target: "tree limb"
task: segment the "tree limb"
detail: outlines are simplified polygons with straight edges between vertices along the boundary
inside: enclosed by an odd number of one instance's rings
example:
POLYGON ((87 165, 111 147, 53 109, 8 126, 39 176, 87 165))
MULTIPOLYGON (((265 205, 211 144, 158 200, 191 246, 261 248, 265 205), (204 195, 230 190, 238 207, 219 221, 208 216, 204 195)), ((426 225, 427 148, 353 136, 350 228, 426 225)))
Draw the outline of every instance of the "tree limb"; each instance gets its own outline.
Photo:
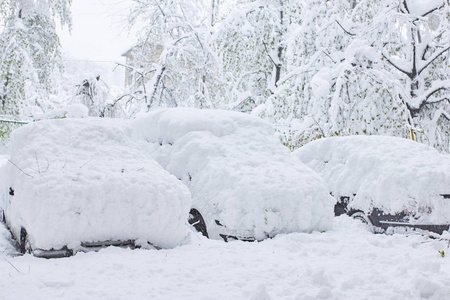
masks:
POLYGON ((383 53, 382 54, 383 58, 385 58, 389 64, 393 66, 394 68, 403 73, 409 77, 411 78, 412 74, 411 72, 408 72, 402 69, 396 65, 383 53))
POLYGON ((264 47, 267 54, 267 55, 270 59, 274 65, 275 66, 277 66, 277 64, 273 59, 269 53, 268 48, 267 50, 267 46, 265 42, 263 42, 264 47))
POLYGON ((348 31, 336 20, 335 21, 344 32, 350 36, 355 36, 357 35, 348 31))
POLYGON ((425 17, 430 14, 439 9, 443 8, 445 5, 444 3, 443 5, 436 7, 427 12, 422 15, 421 16, 421 17, 425 17))
POLYGON ((435 103, 433 102, 429 102, 428 99, 436 93, 442 90, 444 90, 448 89, 447 87, 443 86, 436 88, 432 91, 426 95, 424 101, 430 103, 435 103))
POLYGON ((419 70, 418 75, 419 75, 432 63, 444 53, 450 49, 450 46, 448 46, 441 51, 436 54, 433 55, 431 59, 430 59, 428 63, 427 63, 419 70))

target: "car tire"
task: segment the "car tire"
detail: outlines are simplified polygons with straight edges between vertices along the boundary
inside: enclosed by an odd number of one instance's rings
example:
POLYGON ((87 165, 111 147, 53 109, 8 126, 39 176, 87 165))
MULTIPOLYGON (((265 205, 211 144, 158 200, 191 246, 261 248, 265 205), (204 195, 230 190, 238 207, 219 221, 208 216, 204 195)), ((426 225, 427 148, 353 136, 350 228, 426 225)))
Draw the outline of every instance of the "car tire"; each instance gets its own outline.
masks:
POLYGON ((368 216, 361 210, 353 210, 349 212, 349 216, 356 220, 357 220, 368 226, 369 231, 374 232, 374 226, 372 222, 368 216))
POLYGON ((20 232, 20 236, 19 247, 20 253, 24 254, 28 252, 29 253, 31 253, 31 247, 30 247, 28 235, 26 229, 22 227, 20 232))
POLYGON ((192 208, 189 213, 189 221, 188 219, 189 224, 193 226, 198 232, 202 233, 202 235, 208 238, 209 238, 207 231, 206 225, 204 220, 201 214, 197 209, 193 208, 192 208))

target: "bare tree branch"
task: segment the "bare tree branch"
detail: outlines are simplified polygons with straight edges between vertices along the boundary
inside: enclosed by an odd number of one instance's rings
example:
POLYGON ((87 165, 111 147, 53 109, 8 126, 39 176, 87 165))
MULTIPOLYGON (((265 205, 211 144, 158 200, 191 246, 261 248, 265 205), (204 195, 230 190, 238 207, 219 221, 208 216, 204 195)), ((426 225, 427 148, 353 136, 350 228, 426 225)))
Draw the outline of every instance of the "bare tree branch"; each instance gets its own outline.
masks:
POLYGON ((339 26, 347 35, 351 36, 355 36, 357 35, 348 31, 336 20, 335 20, 336 22, 339 26))
POLYGON ((443 5, 436 7, 425 13, 421 15, 421 17, 425 17, 430 14, 439 9, 443 8, 445 5, 444 3, 443 5))

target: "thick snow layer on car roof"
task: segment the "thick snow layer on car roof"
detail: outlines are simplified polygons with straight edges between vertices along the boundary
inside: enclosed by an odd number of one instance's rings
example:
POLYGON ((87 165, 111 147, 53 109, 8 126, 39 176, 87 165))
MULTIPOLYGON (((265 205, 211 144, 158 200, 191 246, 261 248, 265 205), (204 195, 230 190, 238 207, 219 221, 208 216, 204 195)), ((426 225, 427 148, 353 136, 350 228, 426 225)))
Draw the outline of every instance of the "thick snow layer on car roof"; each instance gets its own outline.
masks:
POLYGON ((63 246, 76 247, 82 242, 136 239, 138 243, 148 241, 160 247, 172 247, 178 245, 185 237, 188 231, 186 224, 191 201, 188 189, 175 177, 167 172, 155 161, 138 150, 130 138, 132 130, 125 121, 89 118, 42 121, 27 125, 13 132, 9 146, 11 163, 6 164, 1 170, 2 194, 8 221, 17 235, 21 225, 26 228, 36 248, 44 249, 59 248, 63 246), (10 186, 14 189, 14 196, 7 195, 10 186))
POLYGON ((276 140, 273 128, 261 119, 241 113, 217 110, 200 110, 183 108, 152 111, 136 119, 134 123, 136 139, 146 140, 148 149, 161 164, 165 168, 183 181, 190 188, 193 200, 193 206, 201 212, 209 224, 216 219, 237 234, 243 236, 253 236, 259 239, 279 233, 324 230, 331 228, 334 203, 328 192, 325 184, 318 174, 304 165, 297 159, 289 155, 289 151, 276 140))
POLYGON ((273 134, 274 130, 270 123, 264 121, 260 118, 237 112, 221 110, 203 110, 187 108, 178 108, 174 109, 161 109, 153 111, 148 114, 142 114, 138 116, 134 123, 135 131, 139 136, 144 136, 147 140, 164 144, 172 144, 189 133, 194 132, 207 132, 213 136, 220 137, 227 135, 239 133, 246 129, 258 134, 268 136, 273 134))
POLYGON ((395 212, 406 208, 419 210, 424 207, 435 207, 434 222, 450 222, 450 201, 438 195, 443 194, 450 194, 450 156, 442 154, 430 147, 413 141, 395 137, 375 136, 351 136, 349 137, 337 137, 321 139, 310 143, 295 151, 293 155, 300 158, 303 162, 321 174, 328 183, 332 192, 339 196, 356 194, 355 204, 367 210, 373 200, 373 205, 395 212))

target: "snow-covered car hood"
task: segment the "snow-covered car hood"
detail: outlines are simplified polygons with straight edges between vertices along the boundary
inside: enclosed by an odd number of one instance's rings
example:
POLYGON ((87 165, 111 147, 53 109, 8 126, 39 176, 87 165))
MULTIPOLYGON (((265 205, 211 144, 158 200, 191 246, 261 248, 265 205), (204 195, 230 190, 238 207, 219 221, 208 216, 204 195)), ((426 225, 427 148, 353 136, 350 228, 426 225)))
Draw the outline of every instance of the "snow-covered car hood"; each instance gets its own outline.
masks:
POLYGON ((209 228, 213 227, 216 219, 237 235, 246 237, 251 236, 260 239, 280 233, 301 232, 330 229, 332 225, 334 200, 329 196, 325 183, 314 171, 304 165, 297 159, 289 155, 289 151, 276 140, 272 126, 259 118, 241 113, 217 110, 201 110, 184 108, 156 110, 141 116, 134 121, 134 131, 136 140, 147 141, 145 147, 163 167, 183 181, 190 189, 193 200, 193 206, 201 212, 209 228))
POLYGON ((295 151, 293 155, 299 158, 306 164, 323 176, 335 196, 349 196, 356 194, 353 205, 365 210, 373 206, 380 207, 389 212, 394 213, 407 209, 412 212, 420 213, 423 209, 433 208, 430 222, 445 223, 450 221, 450 201, 440 195, 445 194, 450 194, 450 156, 440 153, 433 148, 410 140, 395 137, 377 136, 350 136, 348 137, 336 137, 320 139, 312 142, 295 151))
POLYGON ((27 125, 13 132, 9 148, 11 163, 7 163, 0 169, 1 201, 0 206, 4 208, 8 223, 12 230, 18 236, 21 226, 27 229, 33 248, 45 249, 58 249, 64 246, 75 248, 82 242, 134 239, 143 243, 150 242, 161 247, 173 247, 182 242, 187 233, 186 221, 191 203, 190 193, 184 185, 166 171, 155 161, 140 151, 131 139, 132 129, 125 120, 90 118, 86 119, 67 119, 42 121, 27 125), (10 186, 14 191, 14 196, 9 195, 10 186))

